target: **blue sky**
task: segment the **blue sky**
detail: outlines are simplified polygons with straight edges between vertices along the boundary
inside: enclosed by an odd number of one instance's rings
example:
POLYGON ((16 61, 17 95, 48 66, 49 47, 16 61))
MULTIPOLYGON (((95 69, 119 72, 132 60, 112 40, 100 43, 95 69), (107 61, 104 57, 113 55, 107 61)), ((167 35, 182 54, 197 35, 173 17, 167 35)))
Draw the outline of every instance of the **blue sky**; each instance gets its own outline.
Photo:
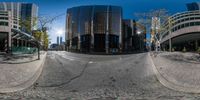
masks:
MULTIPOLYGON (((151 10, 156 9, 164 8, 168 10, 169 12, 169 13, 173 14, 177 12, 183 11, 187 10, 186 9, 185 3, 196 2, 200 0, 0 0, 2 2, 25 2, 34 3, 39 6, 39 15, 47 15, 54 16, 62 14, 65 14, 68 8, 76 6, 85 5, 94 5, 92 4, 99 5, 114 5, 121 6, 123 9, 123 18, 129 19, 128 18, 132 19, 136 18, 134 17, 134 13, 147 12, 151 10)), ((65 21, 65 15, 64 15, 60 17, 51 25, 51 29, 49 32, 50 38, 52 43, 55 43, 56 41, 56 37, 60 32, 63 34, 61 35, 64 39, 65 21), (63 33, 62 31, 59 30, 63 30, 63 33)))

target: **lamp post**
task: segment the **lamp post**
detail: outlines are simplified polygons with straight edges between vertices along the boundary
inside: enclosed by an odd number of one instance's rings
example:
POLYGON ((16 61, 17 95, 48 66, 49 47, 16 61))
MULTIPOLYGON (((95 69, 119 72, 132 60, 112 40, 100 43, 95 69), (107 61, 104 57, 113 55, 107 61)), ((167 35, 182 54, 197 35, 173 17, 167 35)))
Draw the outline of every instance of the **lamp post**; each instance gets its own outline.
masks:
POLYGON ((40 60, 40 41, 34 38, 35 39, 31 39, 31 41, 35 43, 37 48, 38 48, 38 53, 37 51, 38 55, 38 60, 40 60))
POLYGON ((143 33, 141 31, 137 31, 137 34, 139 38, 139 46, 140 44, 139 48, 140 48, 139 50, 141 50, 141 33, 143 33))
POLYGON ((171 18, 169 18, 169 50, 171 53, 172 47, 172 42, 171 35, 172 31, 171 33, 171 25, 172 27, 171 23, 172 25, 171 18))
POLYGON ((40 60, 40 42, 38 40, 37 42, 38 54, 38 60, 40 60))

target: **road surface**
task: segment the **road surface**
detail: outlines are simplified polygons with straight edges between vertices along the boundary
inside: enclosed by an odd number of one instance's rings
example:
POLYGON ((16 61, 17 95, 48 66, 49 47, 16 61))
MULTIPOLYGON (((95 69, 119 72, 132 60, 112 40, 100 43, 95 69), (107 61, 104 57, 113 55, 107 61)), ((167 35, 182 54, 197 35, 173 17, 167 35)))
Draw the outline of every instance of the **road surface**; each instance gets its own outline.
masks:
POLYGON ((94 55, 78 54, 61 51, 58 52, 54 51, 49 51, 47 55, 46 61, 41 75, 35 84, 31 87, 22 91, 6 94, 0 94, 0 99, 37 99, 60 100, 58 99, 71 100, 123 100, 146 99, 154 100, 185 99, 200 99, 199 94, 189 94, 181 92, 177 92, 169 89, 160 84, 155 75, 153 71, 152 66, 147 53, 134 54, 128 55, 117 55, 113 56, 109 55, 94 55))

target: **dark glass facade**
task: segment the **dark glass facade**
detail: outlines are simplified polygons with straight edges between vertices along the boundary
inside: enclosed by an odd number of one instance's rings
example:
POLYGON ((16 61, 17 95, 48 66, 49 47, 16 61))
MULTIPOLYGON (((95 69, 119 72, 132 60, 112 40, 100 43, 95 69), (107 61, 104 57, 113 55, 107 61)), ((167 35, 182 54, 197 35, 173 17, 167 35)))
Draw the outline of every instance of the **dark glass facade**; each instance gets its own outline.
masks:
POLYGON ((8 40, 7 42, 8 38, 8 33, 4 32, 0 32, 0 52, 2 52, 6 51, 6 48, 8 48, 8 44, 7 46, 8 42, 7 44, 8 40))
POLYGON ((187 6, 188 11, 200 10, 200 2, 196 2, 192 3, 188 3, 187 6))
POLYGON ((67 50, 85 52, 107 52, 105 53, 114 52, 119 52, 121 48, 122 39, 121 34, 121 28, 122 12, 122 8, 117 6, 116 6, 94 5, 96 6, 84 6, 74 7, 67 10, 66 31, 67 50))
POLYGON ((28 30, 34 30, 35 26, 33 26, 34 20, 37 16, 38 18, 37 11, 38 13, 38 8, 35 4, 29 3, 22 3, 21 6, 21 20, 24 21, 29 21, 30 26, 31 25, 30 29, 26 29, 26 28, 22 26, 21 29, 21 30, 25 32, 30 33, 28 30))
POLYGON ((128 19, 124 19, 122 23, 123 27, 122 35, 123 39, 122 37, 123 41, 123 52, 128 53, 134 52, 138 52, 142 51, 141 52, 145 50, 146 46, 144 39, 146 39, 146 32, 145 34, 144 29, 141 30, 144 30, 140 33, 142 34, 137 34, 137 30, 138 28, 136 24, 135 20, 128 19))

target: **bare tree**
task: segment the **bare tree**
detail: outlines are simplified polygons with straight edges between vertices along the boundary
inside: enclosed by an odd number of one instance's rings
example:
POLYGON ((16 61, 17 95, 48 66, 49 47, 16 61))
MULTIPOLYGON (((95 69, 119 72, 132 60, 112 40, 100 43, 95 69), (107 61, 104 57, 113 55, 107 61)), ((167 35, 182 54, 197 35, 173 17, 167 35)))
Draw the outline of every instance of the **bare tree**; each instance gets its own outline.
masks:
POLYGON ((138 22, 145 25, 146 26, 151 26, 151 23, 152 17, 159 17, 162 24, 169 16, 169 14, 167 10, 165 9, 158 9, 156 10, 150 10, 149 12, 135 13, 134 15, 138 18, 138 22))
POLYGON ((60 14, 56 16, 47 16, 49 15, 45 16, 40 16, 37 18, 38 22, 38 28, 36 32, 35 31, 35 35, 36 37, 34 38, 39 39, 40 42, 43 42, 43 47, 46 51, 47 50, 49 43, 49 36, 47 32, 51 27, 50 25, 59 18, 64 15, 66 15, 64 13, 62 14, 60 14))
POLYGON ((56 20, 62 16, 66 14, 65 13, 61 13, 63 14, 60 14, 56 16, 50 16, 46 15, 40 16, 36 19, 38 19, 38 28, 39 30, 43 30, 45 28, 50 29, 50 25, 56 20))
MULTIPOLYGON (((167 20, 169 16, 170 15, 166 9, 159 9, 155 10, 150 10, 149 12, 137 13, 134 14, 138 19, 137 23, 139 23, 147 27, 148 30, 146 31, 150 33, 152 32, 151 30, 152 18, 154 17, 158 17, 160 19, 160 23, 164 23, 166 20, 167 22, 167 20)), ((159 34, 163 29, 164 31, 164 27, 161 25, 159 28, 159 32, 158 32, 154 35, 160 37, 160 34, 159 34)), ((156 36, 157 41, 159 40, 156 36)), ((150 39, 147 41, 151 41, 150 39)))

